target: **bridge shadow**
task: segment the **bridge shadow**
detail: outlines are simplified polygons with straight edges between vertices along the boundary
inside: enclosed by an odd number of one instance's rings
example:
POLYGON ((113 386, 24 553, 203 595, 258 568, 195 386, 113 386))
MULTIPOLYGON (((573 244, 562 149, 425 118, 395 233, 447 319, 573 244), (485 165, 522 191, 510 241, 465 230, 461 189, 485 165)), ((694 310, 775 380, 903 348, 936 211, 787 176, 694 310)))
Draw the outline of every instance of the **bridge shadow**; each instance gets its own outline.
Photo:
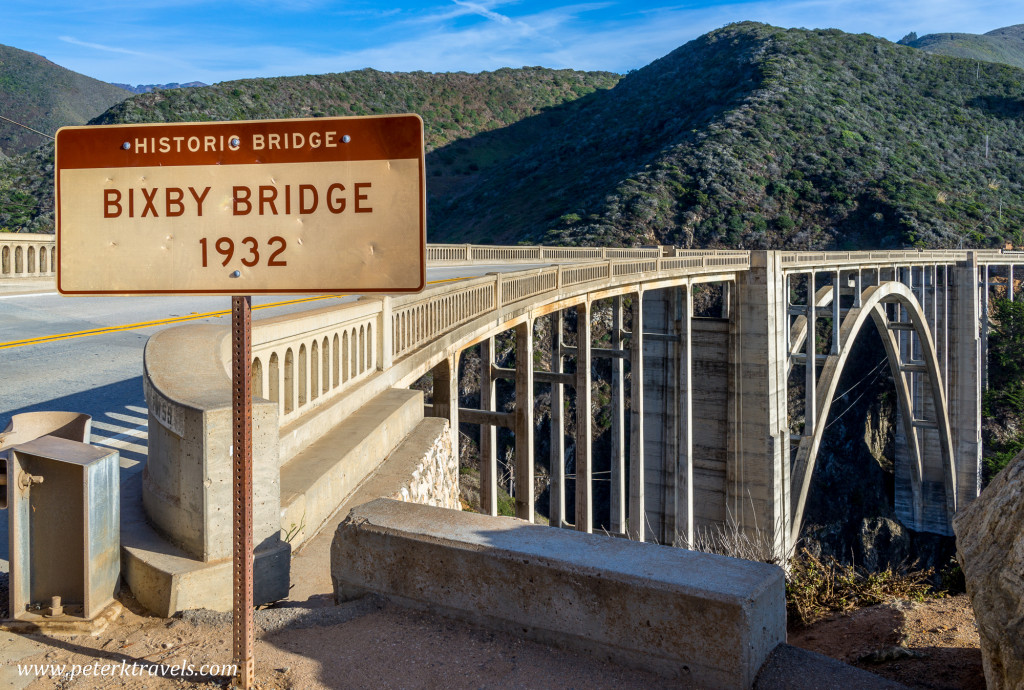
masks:
POLYGON ((55 410, 82 412, 92 415, 94 419, 102 418, 108 410, 115 410, 131 405, 145 408, 146 404, 143 392, 143 376, 138 376, 87 390, 62 396, 14 409, 0 410, 0 428, 5 428, 13 415, 28 412, 55 410))

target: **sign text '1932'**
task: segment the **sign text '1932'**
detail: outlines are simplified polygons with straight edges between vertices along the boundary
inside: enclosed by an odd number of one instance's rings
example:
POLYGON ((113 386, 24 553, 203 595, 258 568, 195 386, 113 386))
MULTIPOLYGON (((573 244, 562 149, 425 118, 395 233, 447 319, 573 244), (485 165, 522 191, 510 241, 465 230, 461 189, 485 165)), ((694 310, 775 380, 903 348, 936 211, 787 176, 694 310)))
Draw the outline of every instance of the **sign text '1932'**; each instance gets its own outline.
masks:
MULTIPOLYGON (((282 267, 287 265, 287 261, 281 257, 287 246, 286 240, 278 235, 269 239, 267 244, 271 247, 273 251, 266 252, 267 256, 266 265, 272 267, 282 267)), ((241 241, 248 253, 240 255, 239 260, 245 267, 252 267, 258 265, 261 259, 260 248, 258 240, 250 236, 242 239, 241 241)), ((217 253, 224 257, 221 266, 227 266, 234 256, 235 248, 235 242, 229 237, 220 237, 215 240, 213 246, 217 253)), ((203 237, 198 240, 201 247, 202 267, 208 267, 208 250, 209 238, 203 237)))

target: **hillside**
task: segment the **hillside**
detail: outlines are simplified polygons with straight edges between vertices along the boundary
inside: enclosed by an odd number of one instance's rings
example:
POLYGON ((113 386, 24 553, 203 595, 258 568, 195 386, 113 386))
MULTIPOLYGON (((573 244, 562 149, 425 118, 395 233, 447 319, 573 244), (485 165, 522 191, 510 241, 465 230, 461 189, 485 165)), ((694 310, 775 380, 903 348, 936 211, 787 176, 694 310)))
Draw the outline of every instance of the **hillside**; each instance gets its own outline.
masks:
MULTIPOLYGON (((430 241, 585 244, 676 244, 686 246, 829 248, 927 246, 1000 246, 1006 239, 1020 244, 1024 212, 1024 71, 1004 65, 935 55, 872 37, 835 31, 788 30, 744 22, 716 30, 625 76, 528 68, 477 74, 390 74, 370 70, 332 75, 230 82, 202 88, 154 92, 123 101, 95 120, 99 123, 241 119, 414 111, 426 122, 430 241)), ((4 169, 12 187, 33 187, 17 175, 36 175, 27 161, 0 162, 0 226, 15 227, 3 205, 4 169)), ((38 218, 48 213, 47 200, 40 198, 38 218)))
MULTIPOLYGON (((0 44, 0 115, 51 135, 61 126, 83 124, 129 96, 128 92, 111 85, 68 70, 53 63, 38 55, 0 44)), ((10 156, 28 151, 44 142, 47 138, 0 120, 0 151, 10 156)))
POLYGON ((990 62, 999 62, 1024 69, 1024 23, 994 30, 984 34, 950 33, 929 34, 921 37, 912 34, 900 41, 901 44, 917 48, 935 54, 966 58, 990 62))
MULTIPOLYGON (((425 119, 425 144, 428 152, 455 141, 464 141, 487 130, 498 129, 614 85, 621 77, 614 73, 522 68, 480 73, 385 73, 372 70, 314 76, 246 80, 220 83, 213 86, 151 92, 125 100, 93 120, 93 124, 188 121, 241 120, 298 117, 361 115, 416 111, 425 119)), ((0 162, 0 227, 12 230, 53 231, 53 148, 48 146, 31 154, 0 162)), ((429 193, 439 194, 498 153, 476 146, 472 151, 456 146, 447 150, 444 161, 428 155, 429 193)))
MULTIPOLYGON (((834 31, 785 30, 758 24, 733 24, 700 38, 624 78, 615 89, 594 98, 573 113, 546 113, 540 118, 562 119, 551 135, 495 169, 481 172, 479 179, 434 213, 433 238, 445 240, 521 240, 581 244, 619 241, 703 246, 819 248, 926 246, 992 246, 1007 238, 1019 243, 1024 207, 1021 173, 1024 160, 1024 70, 933 55, 868 36, 834 31)), ((514 137, 515 127, 494 135, 514 137)))

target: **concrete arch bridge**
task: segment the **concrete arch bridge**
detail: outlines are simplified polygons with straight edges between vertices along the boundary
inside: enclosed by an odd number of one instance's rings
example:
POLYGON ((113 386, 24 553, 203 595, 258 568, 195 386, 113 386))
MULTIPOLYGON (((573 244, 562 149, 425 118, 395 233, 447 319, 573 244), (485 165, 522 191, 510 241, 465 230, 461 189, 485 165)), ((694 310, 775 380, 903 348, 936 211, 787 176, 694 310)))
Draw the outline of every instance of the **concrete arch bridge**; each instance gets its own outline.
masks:
MULTIPOLYGON (((406 457, 413 479, 394 490, 411 500, 458 507, 458 423, 481 424, 481 492, 484 511, 497 514, 496 428, 513 430, 515 477, 535 479, 534 393, 551 386, 550 524, 590 532, 597 527, 640 540, 691 542, 696 529, 723 524, 731 514, 743 530, 763 534, 781 558, 793 551, 815 462, 840 377, 858 333, 870 320, 881 334, 899 400, 896 512, 911 528, 949 535, 952 515, 978 495, 981 452, 981 400, 991 292, 1014 297, 1014 267, 1024 255, 991 251, 795 252, 430 245, 427 260, 433 265, 503 264, 503 271, 432 286, 419 295, 373 298, 253 323, 253 369, 257 596, 273 597, 286 584, 289 553, 322 526, 351 495, 381 480, 384 458, 406 457), (593 360, 611 358, 611 458, 609 515, 594 515, 593 360), (597 348, 583 327, 573 347, 563 341, 562 315, 572 309, 578 325, 589 325, 598 300, 612 301, 611 343, 597 348), (457 377, 460 353, 478 347, 481 358, 480 408, 460 407, 457 377), (724 296, 719 317, 694 318, 694 293, 707 284, 720 285, 724 296), (494 337, 514 330, 516 366, 506 369, 494 364, 494 337), (575 399, 573 482, 566 477, 565 396, 575 399), (495 410, 495 380, 513 380, 517 403, 511 413, 495 410), (803 428, 793 432, 787 403, 790 386, 804 388, 803 428), (410 385, 432 371, 434 391, 430 405, 410 385), (535 342, 534 321, 550 317, 556 339, 535 342), (551 370, 536 371, 534 352, 550 347, 551 370)), ((144 378, 149 409, 149 456, 141 487, 146 514, 124 535, 125 575, 140 601, 160 614, 197 606, 230 609, 231 501, 229 333, 222 327, 192 325, 161 331, 147 343, 144 378)), ((519 480, 514 495, 517 516, 533 520, 536 482, 519 480)))

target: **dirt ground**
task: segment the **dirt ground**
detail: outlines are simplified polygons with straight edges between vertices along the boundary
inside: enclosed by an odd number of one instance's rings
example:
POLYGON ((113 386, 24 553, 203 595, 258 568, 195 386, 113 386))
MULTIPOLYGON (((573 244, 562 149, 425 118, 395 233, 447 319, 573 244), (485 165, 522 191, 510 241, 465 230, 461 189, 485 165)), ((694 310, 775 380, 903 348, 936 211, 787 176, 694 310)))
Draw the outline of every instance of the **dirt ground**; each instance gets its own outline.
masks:
MULTIPOLYGON (((390 605, 374 596, 341 605, 315 608, 272 608, 256 612, 258 632, 255 648, 256 687, 261 689, 352 688, 538 688, 555 687, 589 689, 646 688, 664 686, 664 678, 562 650, 390 605)), ((116 664, 138 665, 140 672, 135 677, 69 677, 68 672, 39 677, 27 687, 31 690, 105 688, 191 688, 207 690, 230 685, 227 677, 219 675, 188 679, 165 667, 189 664, 198 672, 204 664, 224 664, 232 661, 231 615, 204 611, 187 613, 180 618, 164 619, 146 615, 129 597, 121 616, 98 637, 28 637, 46 643, 45 652, 19 660, 20 664, 116 664)))
POLYGON ((986 686, 983 673, 979 637, 972 608, 966 594, 920 602, 901 601, 867 608, 818 622, 810 627, 798 628, 791 626, 788 641, 792 645, 818 652, 914 688, 984 690, 986 686))
MULTIPOLYGON (((346 688, 651 688, 672 686, 666 679, 596 659, 390 605, 373 596, 339 606, 270 608, 257 612, 258 635, 255 650, 257 688, 265 689, 346 688)), ((963 595, 918 603, 902 601, 868 608, 789 631, 789 643, 836 658, 914 688, 984 689, 978 636, 968 599, 963 595)), ((125 611, 98 637, 29 637, 46 645, 36 654, 23 659, 19 663, 81 665, 108 664, 136 666, 138 675, 99 678, 53 674, 41 676, 29 685, 29 689, 74 688, 212 688, 228 686, 228 678, 222 674, 186 679, 169 666, 189 664, 198 672, 203 664, 231 663, 231 615, 200 611, 172 619, 153 618, 140 609, 129 594, 124 599, 125 611)))

